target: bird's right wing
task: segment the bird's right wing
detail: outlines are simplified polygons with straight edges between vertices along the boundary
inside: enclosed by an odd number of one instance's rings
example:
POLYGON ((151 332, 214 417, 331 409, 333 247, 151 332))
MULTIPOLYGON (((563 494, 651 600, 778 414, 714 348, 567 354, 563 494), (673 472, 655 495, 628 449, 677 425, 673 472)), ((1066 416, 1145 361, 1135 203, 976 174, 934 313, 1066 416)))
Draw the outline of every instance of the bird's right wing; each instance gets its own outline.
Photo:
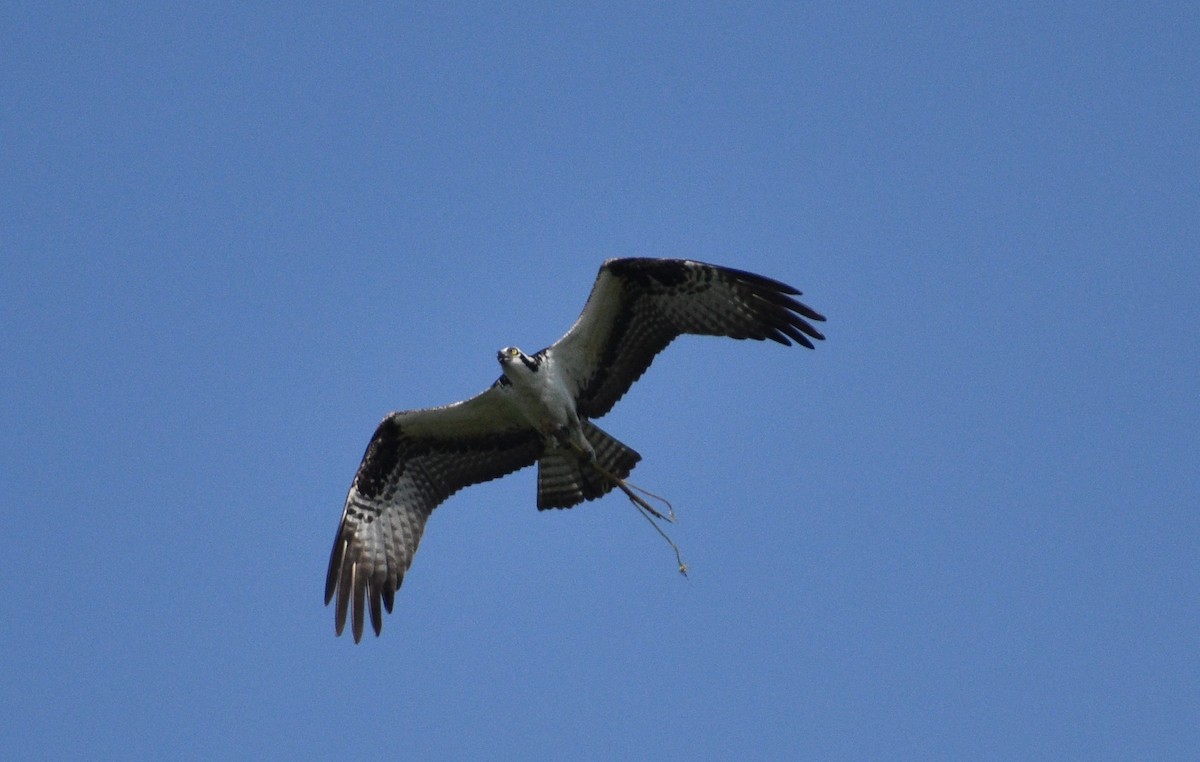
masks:
POLYGON ((355 642, 362 638, 365 608, 369 605, 372 626, 377 636, 382 628, 382 608, 391 613, 395 592, 400 586, 421 538, 426 520, 434 508, 456 491, 468 485, 494 479, 534 463, 543 448, 541 437, 520 418, 505 386, 497 385, 469 400, 442 407, 392 413, 381 422, 371 439, 349 491, 331 554, 325 589, 326 606, 336 597, 335 629, 340 636, 350 613, 355 642))

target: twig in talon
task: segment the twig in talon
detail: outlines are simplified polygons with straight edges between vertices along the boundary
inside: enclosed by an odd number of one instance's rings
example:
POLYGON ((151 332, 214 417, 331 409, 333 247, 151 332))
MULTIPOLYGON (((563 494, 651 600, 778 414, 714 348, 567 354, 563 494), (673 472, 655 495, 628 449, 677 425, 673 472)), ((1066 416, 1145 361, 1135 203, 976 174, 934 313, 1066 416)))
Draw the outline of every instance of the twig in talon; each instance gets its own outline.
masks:
POLYGON ((663 538, 670 546, 674 552, 676 557, 679 572, 687 579, 688 574, 688 567, 682 560, 679 548, 658 524, 654 522, 642 507, 636 501, 634 504, 639 510, 641 514, 663 538))
POLYGON ((672 504, 666 499, 658 495, 618 477, 596 463, 592 463, 599 473, 620 488, 635 505, 651 514, 656 518, 668 522, 675 523, 676 519, 672 504), (634 493, 635 490, 663 503, 668 508, 665 515, 654 508, 644 499, 634 493))
POLYGON ((667 508, 667 512, 665 516, 659 516, 672 523, 676 523, 676 515, 672 505, 669 500, 652 492, 625 480, 624 485, 664 504, 667 508))
POLYGON ((668 502, 668 513, 665 515, 655 509, 643 498, 634 493, 632 486, 623 480, 617 479, 614 480, 616 484, 636 506, 660 520, 673 523, 675 519, 673 510, 668 502))
POLYGON ((686 578, 688 567, 682 560, 680 551, 677 545, 653 519, 675 523, 675 514, 672 504, 664 498, 640 487, 631 484, 609 472, 598 464, 592 463, 600 474, 612 482, 623 491, 640 513, 663 538, 674 551, 680 573, 686 578), (668 512, 664 515, 651 506, 645 499, 634 493, 634 489, 665 504, 668 512))

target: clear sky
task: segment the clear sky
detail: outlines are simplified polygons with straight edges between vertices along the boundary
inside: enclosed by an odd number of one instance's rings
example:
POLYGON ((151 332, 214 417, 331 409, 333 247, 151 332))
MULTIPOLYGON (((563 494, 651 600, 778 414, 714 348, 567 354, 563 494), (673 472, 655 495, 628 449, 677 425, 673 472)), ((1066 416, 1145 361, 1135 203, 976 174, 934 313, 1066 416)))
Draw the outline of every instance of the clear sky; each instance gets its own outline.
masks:
POLYGON ((841 3, 369 4, 322 9, 286 4, 6 4, 0 15, 0 498, 0 653, 0 758, 108 758, 880 759, 1183 758, 1200 748, 1200 17, 1195 3, 841 3), (669 549, 620 495, 568 511, 538 513, 533 469, 461 492, 436 512, 381 638, 338 639, 322 599, 325 566, 347 487, 375 425, 386 412, 462 400, 494 381, 498 347, 542 348, 573 322, 605 257, 695 257, 792 282, 829 320, 817 351, 693 337, 676 342, 601 426, 644 454, 633 480, 672 499, 681 519, 673 531, 693 574, 680 578, 669 549))

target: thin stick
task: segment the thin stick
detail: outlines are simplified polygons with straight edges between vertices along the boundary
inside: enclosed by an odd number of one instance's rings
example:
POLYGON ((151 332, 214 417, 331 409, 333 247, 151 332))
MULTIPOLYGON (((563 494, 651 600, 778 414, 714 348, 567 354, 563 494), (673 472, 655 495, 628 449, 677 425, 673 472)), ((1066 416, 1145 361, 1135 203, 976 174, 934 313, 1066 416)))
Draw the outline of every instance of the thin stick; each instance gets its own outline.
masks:
POLYGON ((625 481, 625 485, 637 491, 666 505, 667 509, 667 513, 664 519, 672 523, 676 523, 676 517, 673 506, 669 500, 631 482, 625 481))
POLYGON ((597 462, 591 461, 593 465, 601 475, 608 479, 623 491, 640 513, 647 520, 674 551, 680 573, 687 578, 688 567, 682 560, 679 548, 660 526, 651 517, 664 521, 674 523, 675 515, 672 504, 664 498, 635 485, 631 485, 602 467, 597 462), (664 503, 668 509, 668 514, 664 515, 651 506, 647 501, 634 493, 633 488, 664 503))
POLYGON ((642 504, 634 502, 635 507, 637 507, 642 515, 669 545, 672 549, 676 557, 679 572, 686 578, 688 575, 688 569, 687 564, 683 562, 680 551, 677 545, 651 517, 643 508, 642 504))

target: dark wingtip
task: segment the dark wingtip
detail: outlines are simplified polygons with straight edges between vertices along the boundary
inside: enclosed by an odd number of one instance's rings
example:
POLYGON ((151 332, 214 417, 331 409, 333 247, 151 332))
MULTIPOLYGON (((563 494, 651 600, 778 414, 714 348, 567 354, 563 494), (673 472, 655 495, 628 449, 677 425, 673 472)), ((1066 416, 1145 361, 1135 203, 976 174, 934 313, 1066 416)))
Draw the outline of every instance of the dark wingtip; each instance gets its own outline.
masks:
POLYGON ((816 321, 825 322, 827 318, 822 314, 817 312, 801 302, 796 302, 797 306, 797 311, 805 318, 816 321))
POLYGON ((752 272, 736 268, 716 265, 704 265, 721 271, 753 289, 779 293, 794 296, 802 294, 799 290, 787 283, 752 272))
POLYGON ((377 589, 372 585, 368 593, 370 604, 370 618, 372 627, 377 638, 381 634, 382 624, 382 591, 377 589))
POLYGON ((769 332, 764 336, 785 345, 790 346, 793 341, 809 349, 816 349, 811 339, 824 340, 824 335, 810 324, 807 320, 824 321, 824 317, 807 306, 792 297, 775 290, 754 290, 751 295, 758 301, 756 311, 759 319, 769 327, 769 332))
POLYGON ((353 590, 354 599, 351 607, 352 625, 355 644, 361 641, 364 628, 364 615, 366 607, 367 579, 354 579, 353 590))
POLYGON ((351 591, 355 584, 355 572, 356 568, 354 564, 345 563, 339 573, 337 589, 337 599, 335 611, 335 623, 336 633, 339 637, 344 630, 350 605, 350 599, 351 591))
POLYGON ((773 331, 766 336, 787 346, 791 344, 787 337, 806 348, 815 349, 812 339, 825 340, 825 336, 807 321, 825 321, 825 317, 797 299, 802 293, 796 288, 777 280, 746 271, 729 268, 721 268, 732 274, 739 283, 748 290, 753 299, 757 300, 760 318, 770 325, 773 331))
POLYGON ((340 529, 331 551, 330 558, 325 587, 325 605, 329 606, 337 589, 340 570, 342 565, 342 560, 345 549, 345 544, 342 539, 340 529))

